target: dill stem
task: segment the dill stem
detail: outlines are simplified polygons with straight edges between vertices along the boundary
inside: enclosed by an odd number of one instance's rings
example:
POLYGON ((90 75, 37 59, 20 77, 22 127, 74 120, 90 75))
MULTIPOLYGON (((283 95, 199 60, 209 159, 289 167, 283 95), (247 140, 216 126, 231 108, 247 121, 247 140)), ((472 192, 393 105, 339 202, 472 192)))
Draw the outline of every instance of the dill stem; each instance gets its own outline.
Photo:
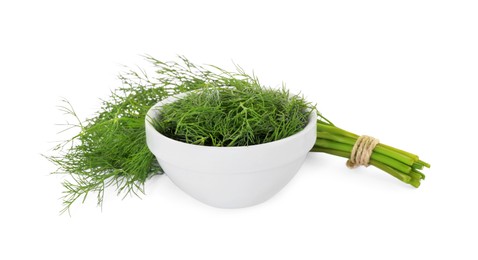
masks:
MULTIPOLYGON (((395 159, 395 158, 380 154, 376 152, 373 152, 370 158, 374 160, 376 160, 396 169, 402 172, 409 172, 411 171, 411 167, 402 163, 395 159)), ((316 142, 316 145, 320 147, 328 148, 342 151, 351 152, 353 148, 353 145, 346 144, 319 138, 316 142)))
MULTIPOLYGON (((417 155, 380 143, 374 149, 370 158, 369 164, 378 168, 386 172, 400 180, 415 187, 419 187, 420 181, 425 178, 424 174, 418 171, 424 167, 430 168, 429 164, 419 159, 417 155)), ((355 134, 339 128, 331 124, 319 121, 317 123, 317 139, 315 144, 311 151, 314 152, 321 152, 347 158, 350 158, 353 147, 359 136, 355 134)))
MULTIPOLYGON (((392 158, 409 166, 411 166, 417 161, 410 157, 397 151, 399 149, 390 149, 390 146, 378 144, 373 151, 392 158)), ((342 143, 351 145, 353 146, 358 138, 353 138, 345 136, 335 135, 328 132, 317 132, 317 138, 330 140, 342 143)))

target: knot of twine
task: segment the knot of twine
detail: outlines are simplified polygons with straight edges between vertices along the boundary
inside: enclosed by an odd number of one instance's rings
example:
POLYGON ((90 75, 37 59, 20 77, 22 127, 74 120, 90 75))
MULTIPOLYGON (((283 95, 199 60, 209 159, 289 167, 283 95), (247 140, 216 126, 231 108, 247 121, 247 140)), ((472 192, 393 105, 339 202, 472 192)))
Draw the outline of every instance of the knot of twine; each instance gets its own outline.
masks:
POLYGON ((350 158, 346 163, 347 167, 352 169, 362 165, 367 167, 374 148, 379 142, 379 140, 369 136, 363 135, 358 138, 353 147, 350 158))

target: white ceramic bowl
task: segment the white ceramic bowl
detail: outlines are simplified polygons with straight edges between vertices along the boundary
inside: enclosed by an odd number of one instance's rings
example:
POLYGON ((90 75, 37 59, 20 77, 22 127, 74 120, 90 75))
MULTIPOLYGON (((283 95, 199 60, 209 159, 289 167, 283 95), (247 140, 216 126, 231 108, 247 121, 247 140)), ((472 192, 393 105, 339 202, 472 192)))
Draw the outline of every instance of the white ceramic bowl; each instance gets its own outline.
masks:
POLYGON ((282 189, 292 178, 296 174, 316 140, 316 122, 317 116, 314 110, 310 115, 308 124, 303 130, 289 137, 277 141, 256 145, 237 147, 214 147, 189 144, 171 139, 158 132, 151 124, 149 118, 156 118, 161 106, 181 98, 185 94, 181 94, 166 99, 158 103, 149 110, 146 119, 146 134, 148 147, 156 157, 165 174, 180 188, 191 196, 208 205, 223 208, 237 208, 255 205, 265 201, 282 189))

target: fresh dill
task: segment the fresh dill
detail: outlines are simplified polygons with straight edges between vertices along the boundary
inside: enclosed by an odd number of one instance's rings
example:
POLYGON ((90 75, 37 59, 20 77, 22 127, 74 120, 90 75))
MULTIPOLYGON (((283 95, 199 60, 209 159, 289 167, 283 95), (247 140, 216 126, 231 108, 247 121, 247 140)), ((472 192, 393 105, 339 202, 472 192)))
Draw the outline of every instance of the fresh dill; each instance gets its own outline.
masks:
MULTIPOLYGON (((66 127, 70 130, 77 130, 72 138, 56 146, 53 150, 54 154, 45 156, 59 168, 52 173, 70 175, 63 183, 64 188, 62 212, 67 212, 75 201, 84 201, 92 192, 96 197, 98 205, 102 206, 105 188, 113 187, 119 195, 136 194, 143 193, 144 184, 148 178, 163 171, 146 145, 145 118, 148 110, 158 102, 173 95, 189 92, 186 96, 179 100, 163 107, 158 118, 153 121, 158 131, 172 138, 192 144, 218 146, 239 146, 259 144, 281 139, 300 131, 307 124, 308 111, 314 108, 301 97, 291 95, 284 89, 275 90, 261 86, 257 78, 246 73, 238 66, 235 72, 227 71, 214 66, 197 66, 184 57, 179 57, 180 62, 164 62, 147 55, 146 57, 155 72, 150 76, 144 70, 137 71, 131 70, 120 75, 121 87, 111 93, 110 97, 102 102, 102 107, 92 118, 82 120, 67 100, 61 108, 77 122, 66 127)), ((419 170, 431 166, 415 155, 380 143, 373 151, 370 164, 417 188, 425 177, 419 170)), ((322 152, 338 156, 349 157, 358 135, 340 129, 319 114, 317 125, 317 140, 311 152, 322 152)))
POLYGON ((298 132, 304 128, 308 121, 308 117, 312 108, 302 97, 290 94, 285 88, 279 89, 264 88, 257 80, 244 80, 229 83, 228 87, 216 86, 199 91, 193 91, 171 103, 163 105, 160 109, 159 117, 153 119, 153 124, 160 133, 173 139, 187 143, 210 146, 245 146, 266 143, 285 138, 298 132))

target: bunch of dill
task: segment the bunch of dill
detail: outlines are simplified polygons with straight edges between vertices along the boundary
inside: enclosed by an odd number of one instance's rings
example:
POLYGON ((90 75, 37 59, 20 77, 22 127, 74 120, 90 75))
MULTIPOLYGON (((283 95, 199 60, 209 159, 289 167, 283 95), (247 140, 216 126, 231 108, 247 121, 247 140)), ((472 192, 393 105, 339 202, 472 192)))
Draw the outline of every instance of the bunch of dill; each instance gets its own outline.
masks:
MULTIPOLYGON (((143 193, 144 182, 150 177, 163 172, 146 145, 145 118, 148 110, 158 102, 173 95, 190 92, 179 101, 163 106, 159 118, 151 120, 158 131, 174 139, 192 144, 216 146, 239 146, 259 144, 281 139, 301 131, 307 122, 309 110, 316 109, 300 97, 291 95, 285 90, 272 90, 261 85, 256 77, 251 76, 238 67, 236 72, 229 72, 214 66, 198 66, 181 56, 179 62, 163 62, 151 57, 146 57, 154 69, 153 75, 149 76, 143 71, 136 72, 132 70, 119 76, 122 86, 112 93, 108 100, 103 101, 102 108, 91 118, 82 121, 68 102, 60 108, 75 119, 77 123, 69 125, 67 129, 77 129, 75 135, 70 139, 57 145, 53 150, 54 154, 45 156, 59 167, 53 173, 70 175, 64 182, 63 212, 68 211, 73 203, 79 199, 84 201, 90 193, 96 194, 98 205, 102 206, 105 188, 114 187, 118 193, 126 195, 143 193)), ((407 184, 418 187, 425 176, 420 170, 431 167, 416 155, 384 144, 378 144, 372 152, 369 163, 407 184)), ((317 140, 311 152, 321 152, 343 157, 349 158, 359 136, 339 128, 318 113, 317 128, 317 140)))

